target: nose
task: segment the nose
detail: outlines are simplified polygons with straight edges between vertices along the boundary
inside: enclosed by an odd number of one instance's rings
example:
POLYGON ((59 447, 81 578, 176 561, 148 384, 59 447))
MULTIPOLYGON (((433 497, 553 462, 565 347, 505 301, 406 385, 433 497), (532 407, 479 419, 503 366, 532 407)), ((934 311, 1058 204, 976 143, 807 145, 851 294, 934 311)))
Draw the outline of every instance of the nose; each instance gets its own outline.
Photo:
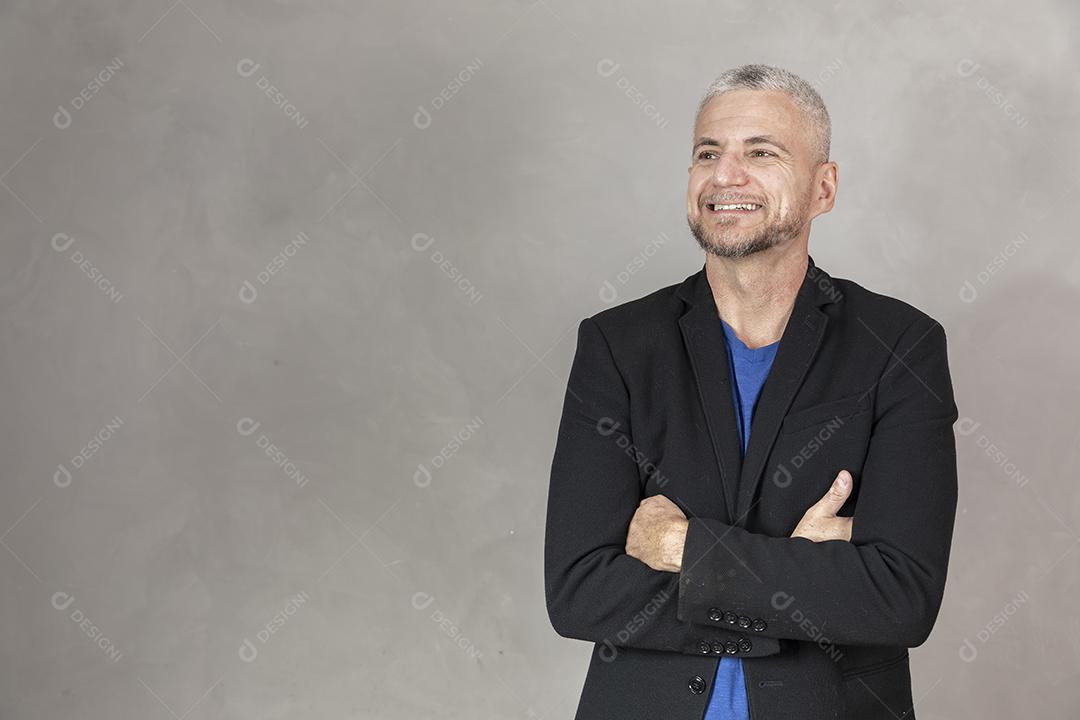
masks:
POLYGON ((749 178, 746 164, 741 155, 729 152, 723 152, 714 162, 712 177, 715 184, 720 187, 745 185, 749 178))

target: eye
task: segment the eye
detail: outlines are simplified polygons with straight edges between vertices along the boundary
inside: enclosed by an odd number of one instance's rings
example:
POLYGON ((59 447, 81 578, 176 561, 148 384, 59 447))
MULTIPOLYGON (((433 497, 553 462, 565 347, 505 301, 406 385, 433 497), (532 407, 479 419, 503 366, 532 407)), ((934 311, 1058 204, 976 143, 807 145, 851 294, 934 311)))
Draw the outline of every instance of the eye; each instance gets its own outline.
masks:
POLYGON ((751 154, 758 153, 763 153, 768 156, 775 156, 774 153, 769 152, 764 150, 759 149, 751 152, 753 153, 751 154))
POLYGON ((700 152, 697 156, 700 159, 705 159, 706 154, 707 155, 711 155, 715 154, 711 151, 705 150, 700 152))

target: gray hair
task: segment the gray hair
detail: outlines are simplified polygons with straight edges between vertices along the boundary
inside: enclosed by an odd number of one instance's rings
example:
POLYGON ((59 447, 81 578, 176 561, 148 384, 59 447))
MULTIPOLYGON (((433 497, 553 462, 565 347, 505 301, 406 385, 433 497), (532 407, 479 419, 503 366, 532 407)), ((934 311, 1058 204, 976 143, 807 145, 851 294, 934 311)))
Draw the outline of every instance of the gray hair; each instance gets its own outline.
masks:
POLYGON ((812 134, 811 147, 819 163, 828 162, 831 142, 831 121, 824 103, 814 87, 797 75, 779 67, 759 64, 748 64, 726 70, 709 86, 699 104, 695 120, 710 100, 725 93, 741 89, 781 91, 789 95, 794 103, 802 112, 812 134))

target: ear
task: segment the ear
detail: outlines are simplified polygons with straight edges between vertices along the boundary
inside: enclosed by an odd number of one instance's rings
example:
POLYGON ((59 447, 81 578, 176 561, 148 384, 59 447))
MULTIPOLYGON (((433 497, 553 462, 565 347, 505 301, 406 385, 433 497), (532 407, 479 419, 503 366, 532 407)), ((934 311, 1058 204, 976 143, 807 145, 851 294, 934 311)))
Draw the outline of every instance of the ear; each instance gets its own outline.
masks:
POLYGON ((836 162, 832 161, 825 164, 823 168, 818 170, 821 176, 817 184, 818 196, 817 200, 823 204, 817 215, 829 212, 833 207, 835 203, 839 180, 838 173, 838 166, 836 162))

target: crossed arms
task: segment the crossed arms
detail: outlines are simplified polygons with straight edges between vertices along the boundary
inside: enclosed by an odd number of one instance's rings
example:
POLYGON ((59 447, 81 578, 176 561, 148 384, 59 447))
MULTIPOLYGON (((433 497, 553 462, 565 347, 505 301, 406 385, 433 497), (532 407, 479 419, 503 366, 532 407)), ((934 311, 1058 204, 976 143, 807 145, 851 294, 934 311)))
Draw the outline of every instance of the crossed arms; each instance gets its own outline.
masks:
POLYGON ((765 621, 766 628, 754 632, 753 655, 778 653, 780 639, 807 640, 806 620, 827 630, 832 643, 915 647, 927 640, 943 596, 956 503, 955 441, 951 427, 957 416, 947 362, 946 339, 941 325, 922 315, 903 332, 877 385, 876 417, 861 474, 858 506, 846 539, 829 526, 826 497, 818 507, 818 525, 792 537, 769 537, 707 517, 677 518, 661 496, 642 502, 639 469, 609 428, 630 429, 628 391, 598 324, 589 318, 581 322, 551 469, 545 544, 545 588, 549 618, 559 635, 611 645, 697 654, 701 641, 729 641, 739 635, 715 619, 718 610, 765 621), (635 535, 654 513, 667 518, 635 535))

